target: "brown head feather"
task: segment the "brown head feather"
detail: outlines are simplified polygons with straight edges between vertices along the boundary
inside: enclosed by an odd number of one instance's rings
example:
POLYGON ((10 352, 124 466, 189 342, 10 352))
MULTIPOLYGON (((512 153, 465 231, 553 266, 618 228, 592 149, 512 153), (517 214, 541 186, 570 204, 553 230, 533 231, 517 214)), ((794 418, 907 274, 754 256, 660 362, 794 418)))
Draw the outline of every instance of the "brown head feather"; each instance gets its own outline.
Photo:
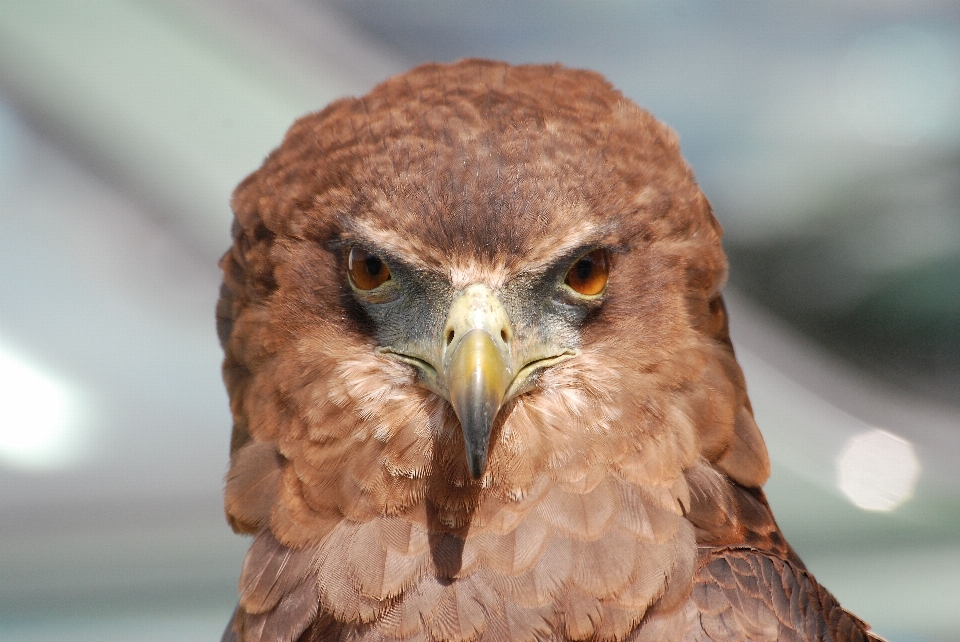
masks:
POLYGON ((738 537, 760 545, 779 533, 759 489, 770 469, 730 341, 720 291, 727 277, 720 228, 681 155, 676 135, 591 72, 470 60, 450 65, 426 65, 389 80, 362 98, 341 100, 294 123, 281 145, 234 192, 234 244, 221 261, 225 279, 217 316, 235 425, 226 508, 237 530, 262 531, 245 566, 245 590, 234 628, 254 640, 266 630, 324 640, 620 640, 636 629, 646 614, 679 608, 694 586, 698 542, 716 547, 738 537), (448 402, 418 384, 414 368, 378 353, 377 325, 357 301, 346 278, 346 253, 352 244, 371 245, 437 286, 438 297, 478 282, 505 296, 526 296, 513 287, 592 247, 608 248, 612 263, 606 292, 578 329, 579 356, 542 371, 531 390, 507 402, 494 426, 486 474, 475 481, 467 468, 459 422, 448 402), (287 610, 303 597, 320 601, 314 625, 287 610))

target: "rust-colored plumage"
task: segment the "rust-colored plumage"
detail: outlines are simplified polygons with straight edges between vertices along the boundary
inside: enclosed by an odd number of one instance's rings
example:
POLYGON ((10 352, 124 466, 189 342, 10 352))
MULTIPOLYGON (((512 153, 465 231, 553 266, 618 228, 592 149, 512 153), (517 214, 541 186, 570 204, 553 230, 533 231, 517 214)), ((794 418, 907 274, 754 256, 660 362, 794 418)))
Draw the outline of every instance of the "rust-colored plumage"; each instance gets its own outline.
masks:
POLYGON ((675 135, 592 72, 467 60, 453 65, 427 65, 385 82, 363 98, 342 100, 293 124, 282 145, 234 193, 234 244, 224 257, 218 328, 226 354, 224 373, 235 423, 225 495, 226 512, 235 531, 255 535, 241 573, 239 606, 224 640, 266 641, 785 640, 875 640, 810 575, 781 535, 761 490, 770 467, 731 345, 720 291, 727 275, 720 228, 682 158, 675 135))

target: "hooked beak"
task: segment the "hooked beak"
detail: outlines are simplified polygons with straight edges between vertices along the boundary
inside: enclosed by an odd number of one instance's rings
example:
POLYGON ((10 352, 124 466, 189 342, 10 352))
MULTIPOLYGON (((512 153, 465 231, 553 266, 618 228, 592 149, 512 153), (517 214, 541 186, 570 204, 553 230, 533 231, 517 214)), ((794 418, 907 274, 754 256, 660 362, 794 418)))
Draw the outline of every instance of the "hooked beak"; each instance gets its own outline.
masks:
POLYGON ((396 347, 382 347, 380 351, 417 367, 421 373, 421 383, 450 402, 460 422, 464 438, 467 463, 473 479, 481 478, 486 467, 492 428, 500 409, 507 400, 529 388, 532 374, 546 367, 580 354, 576 349, 561 347, 529 337, 523 342, 516 337, 508 314, 496 294, 486 285, 472 284, 459 293, 450 307, 439 342, 428 345, 418 342, 396 347))
POLYGON ((470 329, 453 351, 445 372, 451 403, 460 421, 463 432, 468 465, 472 476, 476 479, 480 478, 485 468, 492 425, 502 404, 510 378, 506 363, 492 337, 483 329, 470 329))
POLYGON ((443 373, 449 400, 460 421, 464 438, 467 461, 472 476, 477 480, 481 477, 486 466, 491 430, 513 376, 509 366, 511 347, 507 340, 513 335, 508 316, 499 300, 488 287, 476 284, 465 289, 451 306, 443 333, 444 343, 443 373))

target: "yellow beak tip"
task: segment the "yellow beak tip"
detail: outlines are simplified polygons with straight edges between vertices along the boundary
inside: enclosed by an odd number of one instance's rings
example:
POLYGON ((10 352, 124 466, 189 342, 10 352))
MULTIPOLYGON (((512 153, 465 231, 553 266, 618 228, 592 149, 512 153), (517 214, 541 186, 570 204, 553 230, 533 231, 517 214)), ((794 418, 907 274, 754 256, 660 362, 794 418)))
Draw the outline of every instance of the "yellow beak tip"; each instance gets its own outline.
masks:
POLYGON ((464 438, 467 462, 472 476, 477 480, 482 476, 486 463, 492 427, 503 400, 510 378, 506 363, 494 340, 485 329, 472 329, 465 334, 455 346, 445 369, 450 402, 460 421, 464 438))

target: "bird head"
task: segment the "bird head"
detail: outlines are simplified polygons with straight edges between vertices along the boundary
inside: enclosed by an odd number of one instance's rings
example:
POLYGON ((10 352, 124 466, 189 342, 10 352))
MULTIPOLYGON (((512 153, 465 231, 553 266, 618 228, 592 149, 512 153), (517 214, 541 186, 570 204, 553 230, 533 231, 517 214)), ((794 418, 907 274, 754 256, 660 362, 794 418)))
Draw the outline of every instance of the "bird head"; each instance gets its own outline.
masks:
POLYGON ((718 225, 679 151, 677 136, 595 74, 552 66, 513 66, 483 61, 465 61, 452 65, 427 65, 387 81, 362 98, 341 100, 296 122, 281 145, 234 193, 234 244, 222 261, 225 276, 218 316, 226 357, 224 369, 235 421, 234 451, 251 441, 273 443, 284 466, 279 488, 292 524, 306 514, 362 515, 403 511, 426 501, 442 508, 450 525, 462 524, 487 492, 506 502, 535 492, 539 478, 585 479, 596 465, 629 467, 627 453, 668 451, 676 474, 705 452, 726 448, 745 395, 726 333, 726 319, 719 293, 727 274, 718 225))

